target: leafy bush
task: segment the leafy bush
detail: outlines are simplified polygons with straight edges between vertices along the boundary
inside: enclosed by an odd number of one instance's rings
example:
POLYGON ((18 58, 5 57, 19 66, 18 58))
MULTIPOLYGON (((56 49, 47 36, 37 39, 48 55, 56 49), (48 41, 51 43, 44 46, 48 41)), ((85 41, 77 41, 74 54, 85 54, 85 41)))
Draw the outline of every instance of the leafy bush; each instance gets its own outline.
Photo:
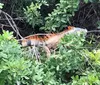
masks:
MULTIPOLYGON (((47 85, 99 85, 100 83, 100 57, 100 50, 97 48, 89 50, 88 49, 87 47, 84 47, 85 42, 84 44, 85 39, 84 34, 73 34, 64 36, 61 40, 54 54, 51 55, 50 58, 44 60, 40 62, 36 61, 35 60, 30 58, 29 55, 25 55, 25 53, 23 49, 18 43, 16 39, 12 36, 12 33, 10 33, 7 31, 3 31, 3 33, 4 34, 0 35, 0 85, 47 85)), ((60 0, 60 2, 55 6, 57 6, 51 14, 48 14, 48 17, 45 18, 45 26, 41 27, 41 29, 43 29, 47 31, 52 31, 50 30, 56 31, 56 28, 60 27, 61 28, 57 30, 62 30, 63 26, 64 28, 66 24, 70 24, 70 19, 74 14, 74 13, 77 9, 78 8, 79 0, 60 0)), ((43 25, 43 22, 42 17, 39 10, 40 10, 43 3, 42 4, 40 0, 34 0, 34 3, 33 3, 25 9, 24 10, 25 15, 28 23, 33 26, 33 28, 37 25, 43 25)), ((83 0, 87 3, 88 1, 92 1, 96 2, 93 0, 83 0)), ((2 4, 0 4, 0 8, 2 8, 2 4)), ((17 4, 18 1, 14 2, 17 4)), ((20 5, 19 3, 17 6, 20 5)), ((22 0, 21 0, 19 1, 24 1, 22 0)), ((45 57, 43 56, 42 56, 40 57, 45 57)), ((99 21, 98 24, 99 26, 99 21)))
MULTIPOLYGON (((67 25, 65 24, 69 24, 70 23, 70 19, 74 14, 74 13, 77 9, 78 8, 79 0, 71 0, 73 1, 65 0, 60 0, 60 3, 55 5, 57 6, 55 10, 54 8, 54 11, 50 14, 49 12, 48 17, 45 18, 46 23, 45 21, 45 26, 41 27, 41 29, 43 29, 47 31, 47 30, 51 31, 50 30, 56 31, 56 29, 54 29, 59 27, 61 28, 57 30, 63 30, 61 29, 67 25)), ((25 10, 24 11, 26 18, 27 22, 31 25, 32 25, 33 29, 35 25, 38 25, 38 27, 40 23, 41 24, 43 25, 43 20, 45 19, 40 18, 42 17, 38 9, 40 9, 42 4, 40 3, 41 4, 34 3, 36 4, 31 3, 31 5, 26 7, 28 8, 25 10)), ((47 5, 46 3, 45 5, 47 5)))
POLYGON ((42 5, 45 4, 43 5, 48 5, 46 1, 37 1, 37 3, 33 3, 32 1, 31 5, 26 7, 26 10, 24 7, 24 12, 26 20, 31 26, 32 24, 33 29, 35 27, 33 26, 39 25, 37 26, 42 25, 43 25, 43 20, 42 19, 43 17, 41 15, 39 10, 40 10, 42 5))
POLYGON ((99 85, 100 83, 99 77, 100 73, 93 71, 95 72, 86 72, 82 75, 84 76, 79 77, 79 76, 72 77, 73 81, 71 85, 99 85))
POLYGON ((24 9, 24 12, 27 22, 29 22, 30 25, 32 25, 33 29, 35 25, 43 24, 42 18, 40 12, 39 13, 38 8, 39 10, 42 4, 35 3, 37 4, 31 3, 32 4, 28 7, 27 5, 27 9, 24 9))
POLYGON ((53 73, 48 70, 45 70, 46 67, 42 67, 44 66, 43 64, 38 62, 34 60, 28 59, 26 59, 22 49, 20 47, 22 46, 18 45, 18 42, 13 38, 12 33, 11 33, 4 31, 2 32, 5 34, 0 35, 0 85, 17 85, 15 84, 20 85, 35 85, 39 84, 37 85, 42 85, 42 83, 46 85, 65 85, 60 82, 60 81, 55 78, 57 77, 53 75, 53 73))
POLYGON ((23 54, 25 54, 23 50, 16 40, 12 35, 12 33, 10 33, 7 31, 3 31, 3 33, 4 34, 0 35, 0 85, 20 85, 40 85, 44 84, 45 85, 78 85, 85 84, 90 85, 94 84, 95 85, 99 85, 100 81, 99 82, 100 77, 99 74, 100 74, 99 70, 100 60, 99 56, 100 54, 100 50, 96 50, 92 52, 89 52, 85 47, 84 49, 84 44, 85 38, 83 33, 73 34, 65 35, 61 40, 55 53, 56 54, 52 54, 49 59, 47 59, 44 61, 39 62, 30 58, 25 58, 29 56, 25 55, 23 54))
POLYGON ((97 51, 96 49, 92 51, 92 52, 87 50, 86 48, 84 51, 84 55, 83 55, 85 58, 87 63, 85 68, 87 69, 83 72, 82 73, 81 75, 77 75, 72 77, 72 80, 71 85, 99 85, 100 83, 100 75, 99 77, 100 73, 99 70, 100 72, 100 50, 98 49, 97 51))
POLYGON ((100 49, 96 50, 92 50, 94 51, 90 52, 87 50, 85 50, 85 54, 86 53, 85 55, 87 56, 88 61, 92 68, 93 69, 95 69, 98 73, 100 69, 100 49))
POLYGON ((84 46, 84 40, 85 42, 84 37, 85 39, 84 34, 77 35, 73 35, 74 34, 70 35, 67 35, 63 38, 62 39, 59 45, 58 44, 59 50, 56 54, 52 55, 53 58, 52 58, 46 62, 46 65, 49 66, 50 71, 54 73, 58 79, 62 80, 63 82, 67 82, 67 84, 65 85, 86 85, 84 84, 89 85, 99 85, 100 83, 100 78, 99 73, 100 75, 99 69, 100 71, 99 67, 100 63, 100 50, 95 50, 92 52, 87 51, 87 50, 84 46))
POLYGON ((4 30, 4 34, 0 35, 0 85, 6 85, 4 84, 10 85, 8 84, 13 85, 15 84, 13 83, 17 83, 17 81, 21 80, 21 77, 24 78, 26 74, 24 74, 26 73, 22 71, 26 69, 28 70, 26 66, 28 61, 24 61, 24 58, 22 56, 22 51, 20 47, 15 39, 13 39, 12 34, 12 33, 7 32, 9 31, 5 32, 4 30))
POLYGON ((54 8, 54 11, 50 14, 47 15, 49 16, 45 18, 46 22, 45 23, 44 29, 46 30, 50 30, 51 32, 51 30, 56 31, 55 27, 56 28, 61 28, 57 30, 63 30, 61 29, 67 25, 65 24, 70 24, 70 19, 74 14, 74 13, 78 8, 79 0, 60 0, 60 3, 55 6, 57 6, 55 10, 54 8))
POLYGON ((84 67, 85 61, 84 63, 85 58, 81 55, 82 53, 82 48, 81 48, 83 45, 84 39, 83 34, 79 36, 78 37, 75 33, 75 35, 67 35, 63 38, 62 39, 59 45, 58 44, 58 49, 55 54, 52 55, 50 59, 46 60, 45 64, 44 65, 45 68, 46 66, 45 70, 47 70, 51 72, 55 75, 57 79, 61 80, 63 82, 67 82, 67 83, 71 80, 71 76, 74 75, 79 74, 77 73, 78 71, 81 75, 80 71, 84 69, 84 67))

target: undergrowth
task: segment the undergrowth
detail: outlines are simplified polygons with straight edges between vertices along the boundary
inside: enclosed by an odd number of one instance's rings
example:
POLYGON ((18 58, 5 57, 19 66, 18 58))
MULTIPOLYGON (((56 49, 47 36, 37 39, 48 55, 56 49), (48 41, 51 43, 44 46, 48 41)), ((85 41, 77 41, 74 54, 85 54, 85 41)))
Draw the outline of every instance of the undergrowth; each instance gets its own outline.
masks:
MULTIPOLYGON (((46 56, 42 52, 41 61, 42 62, 38 62, 35 58, 35 56, 33 56, 27 53, 28 54, 24 54, 26 53, 25 49, 20 46, 22 45, 19 45, 17 40, 12 36, 14 34, 12 33, 7 31, 3 31, 3 34, 0 34, 0 85, 99 85, 100 83, 100 71, 99 73, 100 67, 100 48, 96 48, 88 49, 87 45, 88 46, 94 46, 89 41, 88 44, 83 33, 77 34, 66 35, 62 38, 55 51, 48 59, 44 57, 46 56)), ((78 8, 79 0, 73 0, 73 4, 71 1, 64 0, 60 0, 60 1, 57 5, 56 9, 53 10, 43 21, 41 15, 39 11, 42 5, 42 4, 38 2, 38 4, 34 3, 33 3, 25 9, 24 8, 24 13, 26 17, 26 21, 31 25, 32 25, 34 29, 35 25, 42 25, 44 26, 40 29, 43 29, 47 31, 56 31, 56 28, 60 27, 59 31, 60 30, 62 30, 63 26, 64 28, 66 24, 70 24, 70 17, 72 17, 77 9, 78 8)), ((84 0, 86 3, 92 0, 84 0)), ((0 5, 0 9, 1 9, 3 5, 1 3, 0 5)), ((18 3, 18 2, 19 1, 15 2, 18 3)), ((94 43, 96 42, 91 42, 94 43)))
POLYGON ((46 61, 37 62, 35 59, 29 58, 28 59, 29 55, 23 55, 25 54, 23 48, 19 45, 17 41, 12 35, 12 33, 10 33, 7 31, 3 31, 3 33, 4 34, 0 35, 0 85, 40 85, 83 85, 81 84, 86 85, 84 84, 91 85, 99 85, 100 81, 100 77, 99 74, 100 74, 99 70, 100 60, 99 56, 100 54, 100 49, 91 51, 93 52, 89 51, 86 47, 84 47, 85 38, 83 33, 81 34, 73 34, 64 36, 64 38, 62 38, 60 43, 58 44, 56 52, 50 56, 50 58, 44 60, 46 61))

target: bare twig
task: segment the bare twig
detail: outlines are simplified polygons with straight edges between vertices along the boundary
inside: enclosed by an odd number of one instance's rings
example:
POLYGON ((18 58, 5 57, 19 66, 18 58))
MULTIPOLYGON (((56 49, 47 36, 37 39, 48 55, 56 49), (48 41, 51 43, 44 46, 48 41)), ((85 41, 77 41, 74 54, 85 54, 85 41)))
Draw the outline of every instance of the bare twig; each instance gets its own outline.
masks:
POLYGON ((99 17, 97 11, 95 9, 94 5, 92 4, 93 9, 95 14, 96 15, 98 20, 99 20, 99 17))
MULTIPOLYGON (((26 18, 24 17, 17 17, 19 18, 14 18, 12 19, 16 21, 17 20, 22 20, 26 18)), ((1 20, 8 20, 6 19, 0 19, 1 20)), ((9 20, 11 20, 10 18, 9 20)))
POLYGON ((100 30, 90 30, 92 31, 88 31, 87 33, 98 32, 100 32, 100 30))
POLYGON ((20 34, 18 29, 14 21, 13 22, 13 18, 7 13, 1 10, 0 9, 0 13, 3 13, 7 20, 10 25, 17 34, 18 36, 19 34, 20 38, 23 38, 20 34), (10 19, 10 20, 9 21, 9 19, 10 19))
POLYGON ((83 18, 83 22, 84 22, 90 13, 93 8, 90 4, 91 8, 84 19, 83 18))
POLYGON ((0 27, 3 28, 4 26, 7 27, 12 27, 10 25, 2 24, 0 22, 0 27))

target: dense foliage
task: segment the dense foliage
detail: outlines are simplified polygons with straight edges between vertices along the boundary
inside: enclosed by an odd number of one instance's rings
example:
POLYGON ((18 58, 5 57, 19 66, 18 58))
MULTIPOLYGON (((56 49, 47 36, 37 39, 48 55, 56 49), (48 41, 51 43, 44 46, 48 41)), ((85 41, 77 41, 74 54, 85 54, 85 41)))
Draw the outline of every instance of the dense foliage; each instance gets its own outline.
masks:
MULTIPOLYGON (((60 41, 60 42, 57 46, 56 50, 52 50, 52 55, 48 58, 47 59, 43 50, 39 49, 41 56, 40 58, 41 62, 38 62, 35 57, 30 50, 27 50, 27 48, 22 48, 18 43, 17 39, 14 37, 12 32, 6 31, 3 30, 3 34, 0 34, 0 85, 100 85, 100 56, 100 46, 97 41, 96 42, 93 36, 92 39, 89 35, 90 42, 87 37, 84 33, 69 34, 64 36, 60 41)), ((96 6, 100 1, 100 0, 49 0, 5 0, 6 3, 9 3, 7 7, 11 9, 11 11, 6 9, 11 15, 18 18, 20 17, 21 22, 27 23, 27 24, 31 25, 33 30, 32 31, 38 27, 38 29, 42 29, 46 32, 56 31, 57 32, 62 30, 66 26, 71 24, 71 21, 72 17, 76 14, 74 13, 80 9, 79 5, 82 1, 87 4, 90 3, 92 4, 92 8, 96 8, 96 6), (50 7, 53 9, 49 9, 52 11, 44 11, 42 10, 46 7, 50 7)), ((94 9, 95 15, 99 18, 98 15, 100 11, 94 9)), ((4 10, 3 9, 3 6, 5 9, 5 4, 0 3, 0 9, 4 10)), ((99 28, 100 26, 100 20, 98 19, 96 22, 98 26, 99 28)), ((0 18, 1 19, 2 15, 1 13, 0 18)), ((1 29, 4 26, 0 26, 1 29)), ((84 20, 87 18, 86 16, 84 20)), ((8 23, 7 26, 9 27, 8 23)), ((96 37, 97 38, 100 36, 96 37)))
MULTIPOLYGON (((32 2, 31 5, 27 6, 26 10, 24 10, 24 13, 27 21, 35 30, 35 26, 40 26, 40 29, 44 29, 43 30, 51 32, 52 31, 59 31, 63 29, 65 27, 69 25, 71 25, 71 21, 70 23, 72 17, 76 14, 75 13, 79 8, 79 3, 81 3, 80 0, 59 0, 59 3, 57 3, 55 9, 49 13, 48 14, 45 18, 43 15, 40 15, 43 13, 40 13, 40 11, 42 8, 41 9, 42 5, 50 6, 49 5, 51 4, 46 2, 48 2, 48 0, 46 0, 45 3, 44 5, 44 3, 40 3, 38 2, 33 4, 32 2)), ((95 3, 93 6, 94 7, 96 3, 100 3, 99 2, 99 0, 95 1, 96 0, 84 0, 84 3, 92 2, 92 3, 96 2, 95 3)), ((43 14, 45 14, 45 12, 46 11, 41 11, 44 12, 43 14)))
POLYGON ((74 13, 78 8, 79 0, 59 0, 61 1, 57 4, 56 5, 56 9, 53 10, 51 14, 49 13, 47 17, 45 19, 39 18, 42 17, 39 12, 39 9, 41 9, 41 5, 43 4, 40 3, 36 4, 30 3, 32 4, 28 7, 27 8, 27 9, 23 11, 25 11, 25 15, 27 19, 26 19, 29 23, 30 24, 33 26, 34 29, 34 25, 38 24, 39 26, 40 22, 42 25, 44 23, 43 27, 39 28, 42 29, 49 30, 50 31, 51 30, 56 31, 56 28, 60 27, 61 28, 57 30, 62 30, 62 28, 66 26, 66 24, 70 23, 70 20, 69 20, 74 14, 74 13))
MULTIPOLYGON (((99 78, 99 67, 100 63, 99 58, 100 60, 100 50, 94 50, 93 52, 89 52, 84 46, 85 39, 84 34, 85 33, 81 33, 75 34, 67 35, 63 38, 61 40, 58 46, 58 50, 54 53, 56 54, 52 54, 50 58, 40 62, 39 62, 34 59, 28 57, 31 55, 25 56, 24 53, 25 52, 14 38, 11 33, 5 31, 4 30, 2 35, 0 35, 0 85, 16 85, 14 84, 21 85, 38 85, 36 84, 40 85, 44 84, 45 85, 77 85, 85 84, 90 85, 94 84, 96 85, 100 83, 99 78)), ((43 57, 42 55, 41 57, 43 57)))

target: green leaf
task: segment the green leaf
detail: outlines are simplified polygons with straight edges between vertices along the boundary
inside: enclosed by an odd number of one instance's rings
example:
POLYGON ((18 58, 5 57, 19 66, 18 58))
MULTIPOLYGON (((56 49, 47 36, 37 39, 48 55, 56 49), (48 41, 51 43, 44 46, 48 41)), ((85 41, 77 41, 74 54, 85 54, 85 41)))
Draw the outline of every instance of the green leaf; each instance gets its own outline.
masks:
POLYGON ((88 3, 88 0, 84 0, 85 3, 88 3))
POLYGON ((0 9, 2 9, 4 5, 3 3, 0 3, 0 9))
POLYGON ((56 69, 58 72, 59 68, 59 64, 56 69))

